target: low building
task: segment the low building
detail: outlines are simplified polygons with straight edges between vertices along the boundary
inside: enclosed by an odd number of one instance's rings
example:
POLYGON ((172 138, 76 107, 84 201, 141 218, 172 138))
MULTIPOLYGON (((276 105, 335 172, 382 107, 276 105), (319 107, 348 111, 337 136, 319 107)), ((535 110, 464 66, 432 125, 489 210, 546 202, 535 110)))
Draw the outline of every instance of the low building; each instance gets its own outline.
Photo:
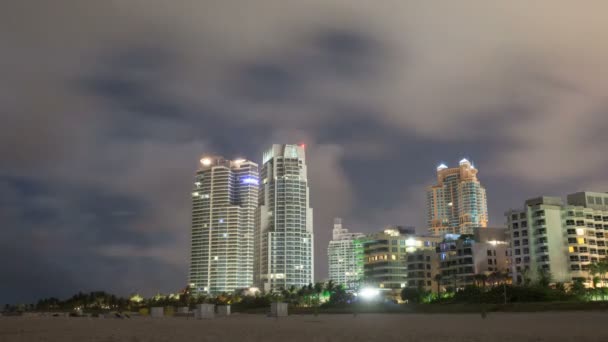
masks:
POLYGON ((605 258, 607 254, 608 220, 608 193, 580 192, 567 196, 567 205, 558 197, 540 197, 526 200, 523 210, 511 210, 505 213, 511 240, 512 267, 513 281, 518 284, 538 280, 543 271, 550 276, 552 282, 570 283, 579 278, 588 286, 593 286, 592 276, 589 272, 590 264, 605 258))
POLYGON ((389 226, 381 232, 367 235, 363 240, 363 246, 365 259, 364 270, 364 281, 366 285, 385 289, 395 297, 399 297, 402 288, 409 287, 419 287, 429 291, 433 289, 433 263, 437 261, 431 256, 441 238, 434 236, 420 236, 415 234, 415 229, 396 226, 389 226))
POLYGON ((359 233, 352 233, 342 226, 342 218, 335 218, 334 223, 332 239, 329 243, 328 248, 328 263, 329 279, 333 281, 336 285, 341 285, 348 290, 356 290, 363 277, 363 268, 364 258, 362 240, 365 234, 359 233))
POLYGON ((439 255, 439 266, 441 277, 441 282, 443 286, 457 289, 476 283, 476 275, 483 275, 487 276, 508 273, 510 261, 509 256, 509 246, 507 230, 503 228, 472 228, 473 234, 460 235, 458 234, 447 234, 436 250, 439 255))

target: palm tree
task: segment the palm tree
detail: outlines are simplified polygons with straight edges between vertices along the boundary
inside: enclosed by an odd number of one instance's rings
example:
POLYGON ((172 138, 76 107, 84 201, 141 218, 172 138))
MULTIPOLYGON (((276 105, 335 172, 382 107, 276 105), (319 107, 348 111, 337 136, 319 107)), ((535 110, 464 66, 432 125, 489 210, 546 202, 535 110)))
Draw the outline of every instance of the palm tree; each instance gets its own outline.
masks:
POLYGON ((594 289, 597 288, 597 280, 600 279, 596 276, 601 273, 600 267, 601 269, 600 263, 596 262, 589 264, 589 274, 591 277, 594 289))
POLYGON ((326 285, 325 288, 330 294, 335 290, 335 282, 334 284, 333 280, 329 280, 326 285))
POLYGON ((436 282, 437 286, 437 297, 440 298, 440 288, 442 277, 443 276, 439 273, 434 276, 434 281, 436 282))
POLYGON ((323 283, 315 283, 314 286, 314 292, 316 293, 317 297, 317 299, 320 299, 320 296, 323 291, 324 285, 323 283))

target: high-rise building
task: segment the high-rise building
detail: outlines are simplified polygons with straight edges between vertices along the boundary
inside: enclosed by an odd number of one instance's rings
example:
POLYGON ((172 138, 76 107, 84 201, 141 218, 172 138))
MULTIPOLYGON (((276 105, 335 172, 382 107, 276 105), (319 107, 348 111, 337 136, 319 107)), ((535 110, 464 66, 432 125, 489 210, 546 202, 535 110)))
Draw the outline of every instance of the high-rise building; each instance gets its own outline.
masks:
POLYGON ((510 262, 508 250, 509 250, 509 237, 505 228, 473 228, 473 234, 468 235, 450 234, 446 234, 443 241, 438 245, 437 252, 439 253, 441 282, 445 287, 460 288, 476 283, 475 275, 484 275, 489 276, 493 274, 498 274, 505 275, 509 273, 510 262))
POLYGON ((365 235, 361 233, 352 233, 342 226, 342 218, 335 218, 334 223, 332 240, 328 244, 328 261, 329 279, 333 281, 336 285, 341 285, 348 289, 352 290, 356 289, 363 277, 363 262, 364 258, 363 249, 361 238, 365 235))
POLYGON ((428 228, 431 234, 436 235, 449 234, 471 234, 473 228, 486 227, 488 222, 488 216, 486 191, 477 178, 478 171, 471 162, 466 159, 462 159, 457 168, 448 168, 445 164, 441 164, 437 169, 438 184, 428 187, 427 192, 428 228))
POLYGON ((431 291, 434 287, 433 278, 437 271, 437 260, 435 252, 437 245, 442 239, 436 236, 421 236, 415 234, 415 229, 396 226, 388 226, 381 232, 367 235, 363 240, 364 252, 364 283, 369 286, 379 287, 388 291, 398 299, 402 288, 409 287, 420 288, 431 291))
POLYGON ((511 241, 511 249, 513 281, 518 284, 538 280, 544 271, 549 273, 553 282, 569 283, 578 278, 588 286, 592 286, 590 270, 590 264, 606 258, 608 250, 608 193, 581 192, 568 195, 566 206, 560 197, 542 197, 526 200, 523 210, 511 210, 505 213, 511 241))
POLYGON ((192 198, 191 258, 190 262, 189 283, 195 293, 215 294, 251 286, 253 282, 255 213, 258 199, 258 164, 243 159, 227 160, 217 155, 201 158, 199 170, 196 172, 192 198))
POLYGON ((256 223, 255 248, 256 253, 254 275, 256 284, 262 289, 266 291, 278 290, 292 286, 300 287, 314 282, 313 233, 313 211, 309 204, 309 189, 307 177, 307 169, 304 146, 275 144, 263 154, 263 162, 256 223))

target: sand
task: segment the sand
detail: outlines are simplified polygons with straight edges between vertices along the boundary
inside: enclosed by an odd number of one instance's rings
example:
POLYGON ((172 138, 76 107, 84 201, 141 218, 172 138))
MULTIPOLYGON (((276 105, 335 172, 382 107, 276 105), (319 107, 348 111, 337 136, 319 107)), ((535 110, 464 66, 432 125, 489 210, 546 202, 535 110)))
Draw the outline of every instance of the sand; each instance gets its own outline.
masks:
POLYGON ((507 341, 608 341, 608 313, 596 312, 567 312, 561 313, 490 313, 485 320, 479 314, 362 314, 355 317, 351 315, 295 315, 279 319, 258 315, 239 314, 212 320, 198 320, 182 318, 148 318, 112 319, 49 317, 0 317, 0 341, 102 341, 125 342, 148 341, 268 341, 306 342, 325 341, 486 341, 494 342, 507 341))

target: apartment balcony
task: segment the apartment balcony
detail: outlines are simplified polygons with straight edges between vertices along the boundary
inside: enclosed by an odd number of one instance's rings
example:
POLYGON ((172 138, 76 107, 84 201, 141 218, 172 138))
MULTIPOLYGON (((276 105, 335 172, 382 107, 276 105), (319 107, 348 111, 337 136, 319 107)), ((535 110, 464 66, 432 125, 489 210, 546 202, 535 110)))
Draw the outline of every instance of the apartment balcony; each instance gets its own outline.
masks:
POLYGON ((548 249, 544 249, 540 248, 541 249, 536 249, 535 252, 537 255, 547 255, 549 254, 549 250, 548 249))

